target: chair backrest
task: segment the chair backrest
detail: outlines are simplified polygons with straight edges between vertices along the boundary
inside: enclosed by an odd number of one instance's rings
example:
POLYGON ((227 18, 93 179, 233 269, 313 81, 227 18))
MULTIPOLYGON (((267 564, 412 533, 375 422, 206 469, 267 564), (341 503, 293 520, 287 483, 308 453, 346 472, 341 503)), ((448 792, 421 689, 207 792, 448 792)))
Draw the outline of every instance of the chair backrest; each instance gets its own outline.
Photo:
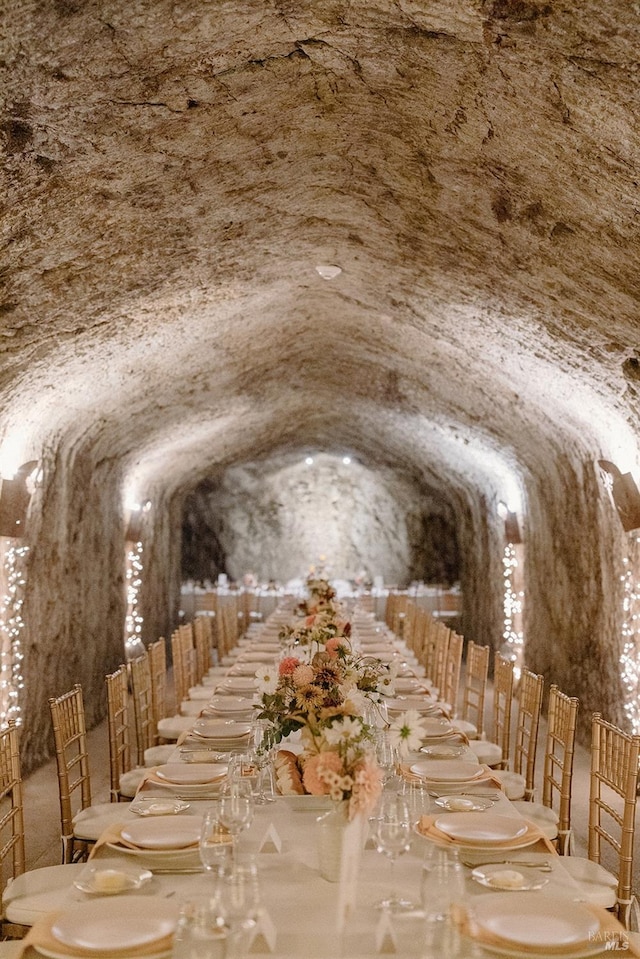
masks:
POLYGON ((22 783, 19 752, 18 731, 15 721, 10 719, 8 726, 0 732, 0 864, 2 872, 2 889, 6 888, 7 882, 25 872, 25 848, 22 783))
POLYGON ((427 673, 427 677, 432 679, 440 694, 440 698, 443 698, 445 679, 445 672, 451 631, 440 622, 436 622, 434 659, 431 678, 427 673))
POLYGON ((166 697, 167 693, 167 677, 166 644, 164 637, 149 645, 147 651, 149 660, 154 728, 154 746, 158 741, 158 735, 157 730, 159 721, 165 717, 167 713, 166 697))
POLYGON ((155 745, 156 729, 153 701, 151 671, 149 654, 147 653, 130 661, 132 693, 137 752, 137 765, 141 767, 145 765, 145 750, 155 745))
POLYGON ((90 775, 82 687, 77 683, 73 689, 59 697, 49 699, 56 754, 60 804, 63 862, 71 862, 74 857, 73 817, 79 811, 91 805, 91 794, 90 775))
POLYGON ((535 770, 536 753, 544 683, 544 676, 535 674, 527 669, 522 669, 517 698, 517 712, 513 766, 513 771, 525 777, 525 800, 532 800, 534 796, 535 770))
POLYGON ((482 738, 484 730, 484 714, 489 661, 490 647, 477 645, 471 640, 467 646, 465 681, 463 692, 463 699, 461 711, 461 717, 464 721, 472 723, 476 727, 478 739, 482 738))
POLYGON ((195 651, 196 669, 196 682, 200 683, 208 671, 211 665, 211 650, 212 642, 211 621, 209 617, 205 616, 197 616, 193 622, 193 630, 195 651))
POLYGON ((512 661, 496 653, 494 659, 494 670, 493 685, 494 689, 493 712, 493 740, 501 749, 503 758, 498 767, 507 768, 509 764, 511 733, 511 716, 514 680, 514 665, 512 661))
POLYGON ((183 635, 179 630, 175 630, 171 637, 172 660, 173 670, 173 679, 177 708, 178 712, 182 702, 188 699, 188 692, 190 685, 189 667, 185 655, 185 645, 183 635))
POLYGON ((112 802, 117 802, 123 798, 120 792, 120 777, 131 768, 131 757, 129 723, 128 694, 128 675, 127 666, 122 664, 115 672, 107 675, 105 679, 107 692, 107 712, 109 743, 110 775, 110 797, 112 802))
POLYGON ((457 715, 457 706, 464 641, 462 636, 451 630, 448 641, 446 657, 444 662, 442 687, 440 691, 440 699, 452 706, 452 715, 457 715))
POLYGON ((588 853, 590 860, 600 863, 602 854, 602 843, 607 844, 613 852, 618 865, 617 916, 627 928, 633 899, 632 884, 635 819, 638 782, 638 765, 640 754, 640 736, 627 734, 595 713, 592 720, 591 762, 589 812, 588 853))
POLYGON ((567 697, 554 683, 549 690, 547 725, 547 735, 543 773, 543 786, 542 803, 549 808, 555 808, 556 798, 558 802, 556 811, 558 815, 558 845, 560 854, 568 854, 571 849, 571 792, 577 716, 579 701, 576 697, 567 697))

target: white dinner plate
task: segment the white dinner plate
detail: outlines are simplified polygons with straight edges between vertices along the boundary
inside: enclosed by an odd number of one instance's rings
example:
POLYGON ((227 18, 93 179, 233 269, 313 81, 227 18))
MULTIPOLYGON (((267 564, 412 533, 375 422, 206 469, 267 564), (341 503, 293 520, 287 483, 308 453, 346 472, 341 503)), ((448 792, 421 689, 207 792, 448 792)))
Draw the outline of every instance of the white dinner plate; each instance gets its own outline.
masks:
POLYGON ((154 874, 163 872, 170 873, 202 873, 202 866, 198 846, 191 846, 181 849, 149 849, 135 848, 115 843, 107 843, 107 847, 114 852, 125 855, 136 860, 139 864, 151 870, 154 874))
POLYGON ((241 677, 237 677, 227 677, 220 683, 217 689, 228 690, 234 692, 253 692, 257 686, 257 678, 241 677))
POLYGON ((153 878, 152 872, 133 863, 125 862, 119 859, 100 859, 87 863, 73 883, 76 888, 88 894, 101 895, 115 895, 133 891, 140 888, 147 882, 153 878))
POLYGON ((145 820, 138 820, 123 826, 120 831, 121 839, 141 849, 183 849, 198 843, 202 826, 202 818, 198 816, 189 816, 177 817, 171 816, 145 820))
POLYGON ((421 747, 420 752, 432 760, 449 760, 459 758, 465 752, 465 748, 459 744, 449 744, 443 743, 441 744, 434 744, 421 747))
MULTIPOLYGON (((478 927, 496 939, 504 941, 505 950, 511 950, 508 954, 513 955, 514 948, 535 950, 541 955, 545 955, 544 950, 554 947, 574 948, 573 956, 586 956, 604 950, 604 945, 599 919, 582 903, 573 901, 564 897, 555 898, 543 893, 535 895, 525 892, 515 892, 481 896, 474 898, 474 920, 478 927)), ((563 951, 562 956, 569 954, 563 951)))
POLYGON ((434 823, 435 827, 443 833, 451 838, 461 842, 474 844, 483 843, 492 844, 497 843, 501 844, 524 837, 528 830, 527 823, 518 817, 508 816, 482 812, 456 812, 439 816, 434 823))
POLYGON ((236 676, 241 677, 250 677, 255 678, 255 674, 256 668, 255 664, 238 662, 233 666, 229 668, 228 677, 232 677, 236 676))
POLYGON ((229 765, 217 763, 200 763, 196 764, 174 763, 169 763, 156 768, 156 774, 160 779, 173 784, 206 784, 220 781, 226 777, 229 765))
POLYGON ((401 693, 415 693, 421 690, 426 690, 426 686, 421 680, 413 678, 401 678, 399 677, 394 680, 394 687, 396 692, 401 693))
POLYGON ((441 796, 435 799, 435 805, 450 812, 480 812, 491 808, 494 804, 493 800, 482 797, 455 795, 451 795, 441 796))
POLYGON ((405 712, 409 710, 414 710, 422 714, 429 714, 440 713, 440 708, 435 705, 434 701, 427 696, 404 696, 402 697, 390 698, 386 700, 386 704, 389 711, 395 713, 405 712))
POLYGON ((102 957, 110 955, 118 950, 133 949, 158 941, 172 934, 175 930, 179 910, 177 904, 154 897, 124 896, 110 899, 100 899, 71 906, 58 915, 51 927, 52 936, 63 945, 73 949, 84 949, 102 957))
POLYGON ((499 864, 495 863, 475 868, 471 874, 473 879, 481 885, 495 890, 514 891, 530 891, 539 889, 548 884, 549 880, 534 870, 528 869, 518 870, 517 864, 499 864))
POLYGON ((208 707, 218 712, 233 713, 249 711, 253 709, 253 700, 245 697, 231 696, 216 696, 212 697, 208 707))
POLYGON ((421 719, 423 730, 423 739, 436 739, 449 738, 456 734, 450 721, 444 717, 430 716, 423 716, 421 719))
POLYGON ((251 724, 233 720, 222 719, 200 718, 193 724, 192 733, 203 738, 221 740, 230 740, 246 736, 251 732, 251 724))
POLYGON ((411 764, 410 770, 413 774, 424 780, 434 782, 463 782, 468 783, 486 776, 486 769, 476 762, 453 759, 438 760, 428 759, 411 764))

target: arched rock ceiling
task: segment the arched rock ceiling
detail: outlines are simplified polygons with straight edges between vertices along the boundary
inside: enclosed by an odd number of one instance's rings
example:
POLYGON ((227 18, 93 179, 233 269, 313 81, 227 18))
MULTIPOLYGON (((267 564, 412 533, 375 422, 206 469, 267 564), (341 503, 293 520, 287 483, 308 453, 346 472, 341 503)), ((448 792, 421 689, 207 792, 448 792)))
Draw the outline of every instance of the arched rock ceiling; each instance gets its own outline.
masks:
POLYGON ((369 459, 501 493, 500 470, 535 472, 547 448, 583 444, 616 460, 616 443, 635 407, 639 213, 638 70, 640 7, 628 0, 502 0, 209 2, 205 0, 6 0, 2 46, 3 272, 0 384, 6 456, 28 459, 54 436, 86 441, 124 462, 134 480, 179 488, 205 476, 215 466, 294 447, 355 448, 369 459), (314 267, 333 262, 344 271, 333 281, 322 280, 314 267))

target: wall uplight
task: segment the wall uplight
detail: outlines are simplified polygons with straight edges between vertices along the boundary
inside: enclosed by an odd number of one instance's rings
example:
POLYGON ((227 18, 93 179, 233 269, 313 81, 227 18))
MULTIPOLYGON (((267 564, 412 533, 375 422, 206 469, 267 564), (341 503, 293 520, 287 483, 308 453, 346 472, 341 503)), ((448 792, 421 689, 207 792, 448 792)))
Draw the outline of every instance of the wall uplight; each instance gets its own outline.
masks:
POLYGON ((305 464, 309 466, 313 465, 314 462, 313 457, 309 456, 305 458, 305 464))
POLYGON ((331 264, 320 264, 315 267, 318 274, 325 280, 332 280, 341 274, 342 270, 339 266, 331 264))

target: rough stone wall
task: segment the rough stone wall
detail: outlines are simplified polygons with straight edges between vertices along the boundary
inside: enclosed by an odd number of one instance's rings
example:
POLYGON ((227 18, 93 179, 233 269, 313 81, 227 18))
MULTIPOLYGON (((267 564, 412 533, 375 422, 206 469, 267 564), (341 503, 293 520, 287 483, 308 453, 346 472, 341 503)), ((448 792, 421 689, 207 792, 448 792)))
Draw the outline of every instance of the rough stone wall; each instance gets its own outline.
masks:
POLYGON ((230 469, 219 482, 198 488, 185 502, 183 576, 194 580, 214 579, 220 570, 237 579, 250 570, 263 582, 273 578, 281 582, 304 576, 310 565, 318 564, 322 555, 335 578, 353 580, 364 570, 371 577, 382 576, 385 582, 405 585, 415 580, 450 583, 460 578, 456 532, 450 508, 444 497, 388 470, 371 470, 354 461, 344 465, 339 457, 314 454, 312 466, 305 463, 303 457, 279 459, 230 469))
POLYGON ((24 767, 28 771, 51 754, 52 740, 48 698, 60 695, 77 683, 82 684, 87 725, 89 729, 104 717, 106 708, 105 675, 123 661, 123 632, 125 609, 124 574, 124 540, 119 491, 119 473, 112 462, 100 462, 86 449, 61 446, 44 464, 44 486, 33 496, 27 528, 30 548, 26 570, 27 578, 24 608, 24 689, 21 694, 24 722, 21 746, 24 767))

